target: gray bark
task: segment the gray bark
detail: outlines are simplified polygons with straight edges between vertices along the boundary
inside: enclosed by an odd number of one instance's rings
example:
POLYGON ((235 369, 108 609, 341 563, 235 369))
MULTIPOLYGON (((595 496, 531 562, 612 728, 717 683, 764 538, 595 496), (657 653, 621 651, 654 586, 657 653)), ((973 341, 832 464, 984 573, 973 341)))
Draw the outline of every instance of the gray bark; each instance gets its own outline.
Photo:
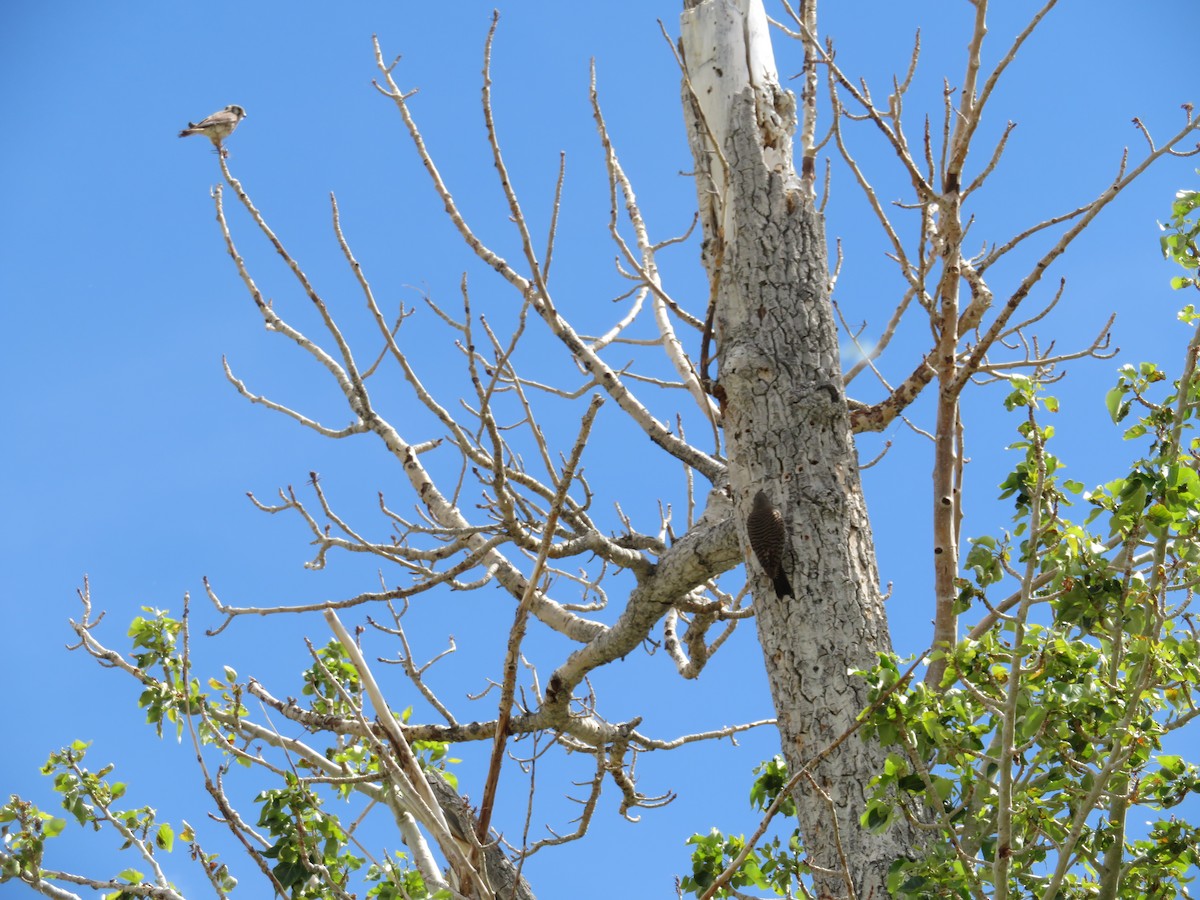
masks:
MULTIPOLYGON (((828 294, 829 275, 823 219, 791 166, 794 100, 778 86, 764 29, 755 28, 757 0, 691 0, 684 15, 685 100, 705 232, 705 261, 714 284, 716 357, 731 486, 744 549, 749 547, 745 523, 760 488, 783 514, 790 533, 783 567, 796 596, 778 597, 766 572, 752 565, 757 625, 779 723, 783 753, 794 773, 854 726, 857 715, 869 704, 864 683, 850 672, 873 665, 877 651, 891 650, 871 534, 843 390, 836 331, 828 294)), ((855 734, 821 762, 796 792, 799 821, 819 897, 886 897, 886 874, 893 861, 914 851, 917 836, 903 821, 882 835, 870 834, 859 825, 869 779, 882 770, 885 754, 855 734)))
MULTIPOLYGON (((497 841, 484 847, 482 854, 488 883, 495 897, 501 900, 536 900, 531 887, 523 876, 519 876, 517 868, 505 853, 501 844, 497 841)), ((426 772, 426 778, 437 799, 452 833, 465 843, 476 832, 478 822, 467 801, 437 772, 430 770, 426 772)))

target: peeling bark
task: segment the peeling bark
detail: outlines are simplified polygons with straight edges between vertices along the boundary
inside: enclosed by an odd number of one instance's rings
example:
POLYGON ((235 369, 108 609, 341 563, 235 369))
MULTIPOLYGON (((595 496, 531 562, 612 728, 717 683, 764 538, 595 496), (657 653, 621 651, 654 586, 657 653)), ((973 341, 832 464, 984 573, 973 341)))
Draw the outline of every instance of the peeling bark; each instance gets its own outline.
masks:
MULTIPOLYGON (((704 258, 714 286, 714 326, 731 486, 744 548, 749 546, 744 524, 760 488, 782 513, 790 531, 784 566, 796 597, 777 597, 769 577, 758 568, 754 594, 758 626, 786 759, 793 773, 855 725, 856 717, 868 704, 866 686, 850 672, 873 665, 876 652, 891 650, 872 540, 844 394, 836 331, 828 295, 828 262, 823 220, 792 166, 791 133, 795 125, 795 99, 779 87, 760 0, 688 0, 680 39, 686 66, 685 105, 705 233, 704 258)), ((820 764, 796 795, 801 828, 819 897, 884 897, 889 864, 916 847, 916 835, 904 822, 877 836, 859 827, 868 780, 882 770, 885 755, 879 747, 852 736, 820 764)))

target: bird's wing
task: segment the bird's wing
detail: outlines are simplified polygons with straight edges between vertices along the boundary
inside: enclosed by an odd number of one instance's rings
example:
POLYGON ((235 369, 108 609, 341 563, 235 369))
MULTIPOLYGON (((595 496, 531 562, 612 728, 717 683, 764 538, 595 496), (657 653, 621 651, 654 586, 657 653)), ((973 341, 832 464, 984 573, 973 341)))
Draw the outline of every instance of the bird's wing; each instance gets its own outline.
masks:
POLYGON ((200 129, 234 123, 237 121, 235 116, 230 112, 222 110, 209 116, 197 123, 192 127, 200 129))

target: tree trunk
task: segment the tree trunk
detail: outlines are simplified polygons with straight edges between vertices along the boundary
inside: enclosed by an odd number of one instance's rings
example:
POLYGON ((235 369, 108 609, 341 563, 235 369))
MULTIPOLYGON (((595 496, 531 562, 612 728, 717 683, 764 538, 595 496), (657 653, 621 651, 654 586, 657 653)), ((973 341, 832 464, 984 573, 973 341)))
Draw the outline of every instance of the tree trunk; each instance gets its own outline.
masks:
MULTIPOLYGON (((721 400, 732 491, 744 547, 749 547, 744 524, 760 488, 782 514, 788 530, 783 568, 796 596, 778 596, 763 568, 750 556, 758 627, 787 763, 795 773, 854 726, 856 717, 868 704, 866 685, 851 670, 872 666, 876 652, 891 649, 872 540, 843 391, 836 331, 828 295, 829 275, 823 219, 791 162, 796 100, 779 86, 760 0, 685 0, 681 42, 685 63, 684 106, 697 172, 697 187, 705 233, 704 256, 713 289, 713 321, 719 373, 714 392, 721 400)), ((916 835, 904 821, 880 835, 860 827, 868 780, 883 769, 884 751, 854 734, 822 761, 796 791, 799 821, 819 897, 885 898, 888 866, 916 846, 916 835)))

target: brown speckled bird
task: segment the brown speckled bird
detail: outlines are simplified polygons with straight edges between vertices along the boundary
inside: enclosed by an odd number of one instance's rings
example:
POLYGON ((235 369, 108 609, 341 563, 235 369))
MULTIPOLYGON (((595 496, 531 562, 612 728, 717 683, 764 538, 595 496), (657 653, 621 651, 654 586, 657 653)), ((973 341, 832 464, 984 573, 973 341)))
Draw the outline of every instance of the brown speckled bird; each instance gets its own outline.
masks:
POLYGON ((772 580, 777 597, 794 596, 789 580, 783 570, 784 553, 787 541, 786 525, 782 515, 763 491, 759 490, 754 497, 752 509, 747 519, 747 533, 752 551, 764 571, 772 580))

